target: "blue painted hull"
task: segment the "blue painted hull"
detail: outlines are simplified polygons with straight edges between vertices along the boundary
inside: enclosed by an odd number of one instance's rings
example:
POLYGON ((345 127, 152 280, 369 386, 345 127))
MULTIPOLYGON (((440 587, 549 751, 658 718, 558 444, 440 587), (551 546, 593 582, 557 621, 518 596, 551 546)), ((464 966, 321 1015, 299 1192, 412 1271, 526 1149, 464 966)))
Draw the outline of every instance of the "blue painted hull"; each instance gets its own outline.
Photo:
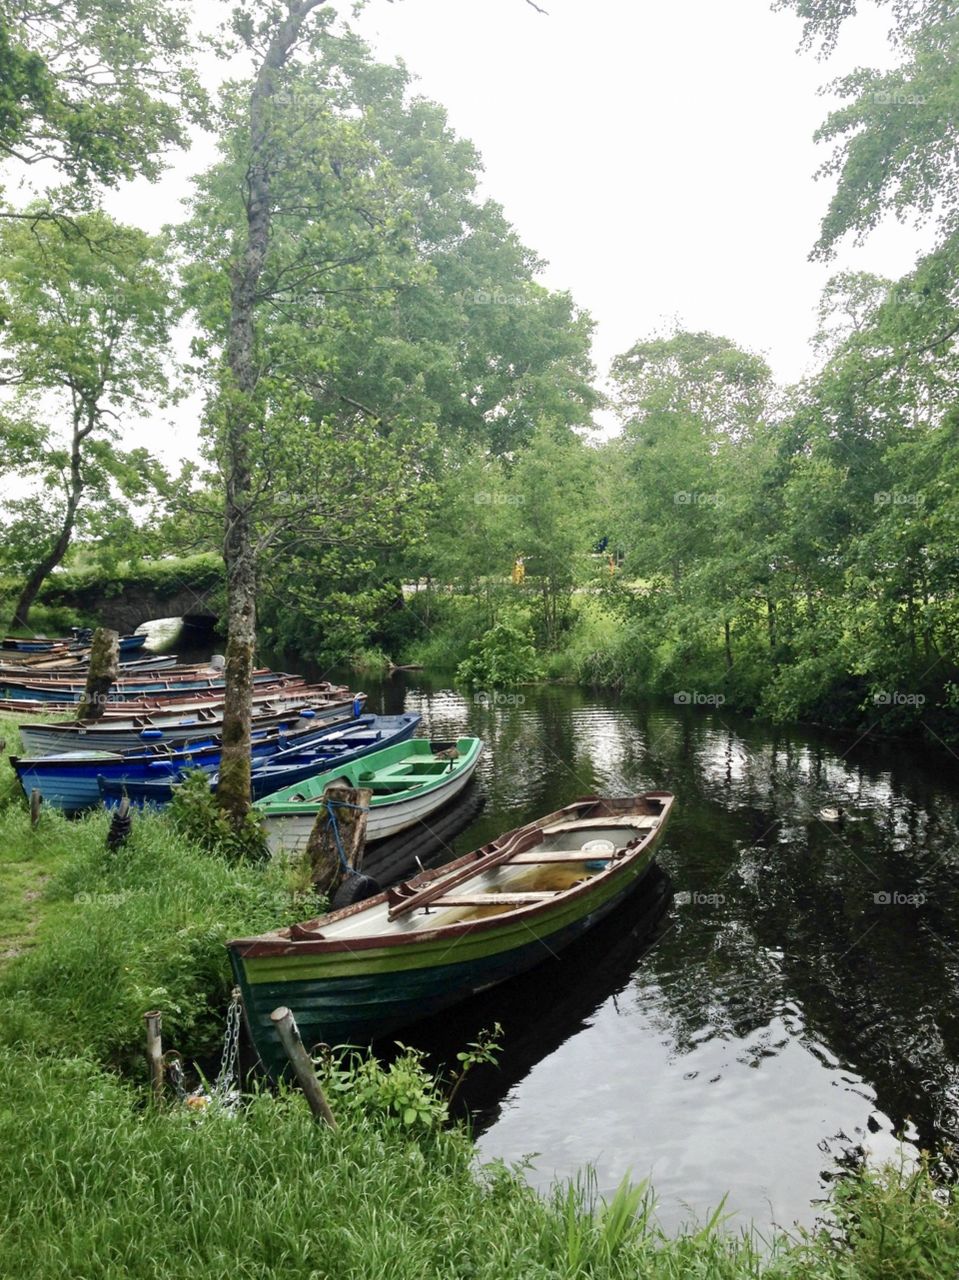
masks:
MULTIPOLYGON (((274 754, 254 763, 251 779, 254 800, 268 795, 283 787, 357 759, 412 737, 421 717, 412 713, 398 716, 365 716, 345 728, 341 725, 331 726, 329 732, 311 747, 294 747, 274 754)), ((178 777, 171 775, 159 778, 153 777, 139 781, 114 781, 104 776, 98 779, 100 795, 105 807, 112 809, 118 806, 125 792, 132 805, 164 808, 170 802, 178 777)), ((211 790, 216 790, 218 774, 214 772, 211 778, 211 790)))
MULTIPOLYGON (((24 792, 28 797, 33 789, 39 790, 45 803, 66 813, 73 814, 95 806, 100 802, 100 778, 119 784, 144 783, 152 779, 175 780, 188 770, 203 769, 212 775, 219 767, 221 755, 220 738, 213 737, 190 743, 187 747, 174 750, 155 748, 122 755, 105 752, 80 752, 29 759, 10 757, 24 792)), ((302 750, 345 725, 341 723, 288 732, 264 733, 253 741, 251 754, 253 762, 264 761, 286 749, 302 750)), ((348 721, 350 726, 360 722, 348 721)))

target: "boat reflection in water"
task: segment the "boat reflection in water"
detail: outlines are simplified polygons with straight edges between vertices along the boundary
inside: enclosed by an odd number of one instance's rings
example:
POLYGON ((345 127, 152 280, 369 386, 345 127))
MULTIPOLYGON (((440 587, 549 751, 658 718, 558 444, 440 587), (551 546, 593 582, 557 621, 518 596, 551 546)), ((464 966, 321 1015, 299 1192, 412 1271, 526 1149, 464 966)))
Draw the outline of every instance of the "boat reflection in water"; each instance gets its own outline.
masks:
POLYGON ((470 1072, 458 1094, 458 1108, 471 1117, 473 1134, 480 1135, 498 1119, 510 1090, 545 1058, 586 1027, 598 1009, 628 987, 645 953, 654 947, 672 897, 672 883, 665 872, 655 863, 633 894, 611 914, 559 954, 549 956, 535 968, 409 1029, 402 1038, 407 1044, 426 1051, 430 1065, 448 1078, 460 1069, 455 1054, 499 1022, 502 1032, 495 1066, 479 1065, 470 1072))

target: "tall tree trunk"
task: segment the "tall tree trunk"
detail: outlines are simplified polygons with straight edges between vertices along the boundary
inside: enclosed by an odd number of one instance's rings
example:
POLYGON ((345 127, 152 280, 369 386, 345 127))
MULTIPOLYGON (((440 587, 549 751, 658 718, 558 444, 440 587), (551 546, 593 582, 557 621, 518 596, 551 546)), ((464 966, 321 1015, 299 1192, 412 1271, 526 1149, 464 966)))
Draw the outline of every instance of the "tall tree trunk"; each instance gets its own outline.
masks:
POLYGON ((14 629, 27 629, 30 610, 41 588, 49 575, 62 561, 69 547, 75 525, 77 511, 83 490, 81 463, 82 442, 93 428, 92 422, 86 430, 81 425, 81 415, 79 410, 75 410, 73 436, 71 446, 70 472, 67 496, 67 505, 60 531, 49 552, 30 573, 20 595, 14 613, 11 625, 14 629))
POLYGON ((257 567, 250 454, 250 440, 256 424, 255 390, 258 374, 255 333, 255 313, 258 289, 270 241, 271 225, 271 155, 270 106, 277 89, 277 76, 287 62, 308 17, 322 0, 290 0, 286 17, 278 25, 258 69, 250 98, 250 160, 246 175, 246 243, 231 275, 231 305, 226 346, 229 380, 225 397, 225 443, 226 487, 224 557, 227 576, 228 634, 221 762, 217 792, 218 805, 238 827, 251 808, 250 747, 254 656, 256 633, 256 577, 257 567))

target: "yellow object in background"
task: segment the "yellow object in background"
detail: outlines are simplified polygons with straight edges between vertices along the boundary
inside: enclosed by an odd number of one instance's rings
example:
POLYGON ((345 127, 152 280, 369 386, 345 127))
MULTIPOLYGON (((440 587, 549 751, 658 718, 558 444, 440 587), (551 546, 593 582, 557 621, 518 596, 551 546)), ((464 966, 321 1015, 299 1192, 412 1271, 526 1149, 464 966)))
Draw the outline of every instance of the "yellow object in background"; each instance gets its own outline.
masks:
POLYGON ((525 565, 523 556, 520 556, 516 558, 513 568, 511 577, 513 585, 521 585, 525 576, 525 565))

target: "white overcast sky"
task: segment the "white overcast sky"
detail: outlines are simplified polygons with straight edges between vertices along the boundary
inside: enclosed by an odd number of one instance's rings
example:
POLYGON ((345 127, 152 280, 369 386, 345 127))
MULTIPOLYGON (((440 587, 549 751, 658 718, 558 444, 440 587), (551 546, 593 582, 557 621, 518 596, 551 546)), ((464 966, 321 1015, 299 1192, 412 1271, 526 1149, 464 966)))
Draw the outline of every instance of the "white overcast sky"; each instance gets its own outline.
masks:
MULTIPOLYGON (((812 176, 826 153, 811 140, 830 103, 818 91, 830 78, 857 65, 888 65, 887 13, 869 10, 849 27, 836 54, 825 63, 797 50, 801 25, 791 13, 771 12, 768 0, 677 0, 656 4, 633 0, 543 0, 544 17, 520 0, 372 0, 356 24, 384 61, 402 57, 418 79, 418 92, 443 104, 456 131, 477 143, 485 165, 483 192, 500 202, 526 242, 549 262, 542 282, 569 291, 596 319, 595 359, 601 376, 613 355, 676 317, 687 328, 712 330, 766 355, 781 382, 796 381, 809 367, 808 347, 819 293, 828 275, 841 268, 872 270, 895 278, 910 268, 922 243, 914 229, 883 225, 862 248, 846 247, 830 268, 807 261, 832 187, 812 176)), ((179 157, 158 188, 139 183, 109 201, 114 213, 153 229, 176 219, 189 174, 209 162, 213 145, 202 137, 189 155, 179 157)), ((195 429, 182 410, 162 455, 192 451, 195 429)))

